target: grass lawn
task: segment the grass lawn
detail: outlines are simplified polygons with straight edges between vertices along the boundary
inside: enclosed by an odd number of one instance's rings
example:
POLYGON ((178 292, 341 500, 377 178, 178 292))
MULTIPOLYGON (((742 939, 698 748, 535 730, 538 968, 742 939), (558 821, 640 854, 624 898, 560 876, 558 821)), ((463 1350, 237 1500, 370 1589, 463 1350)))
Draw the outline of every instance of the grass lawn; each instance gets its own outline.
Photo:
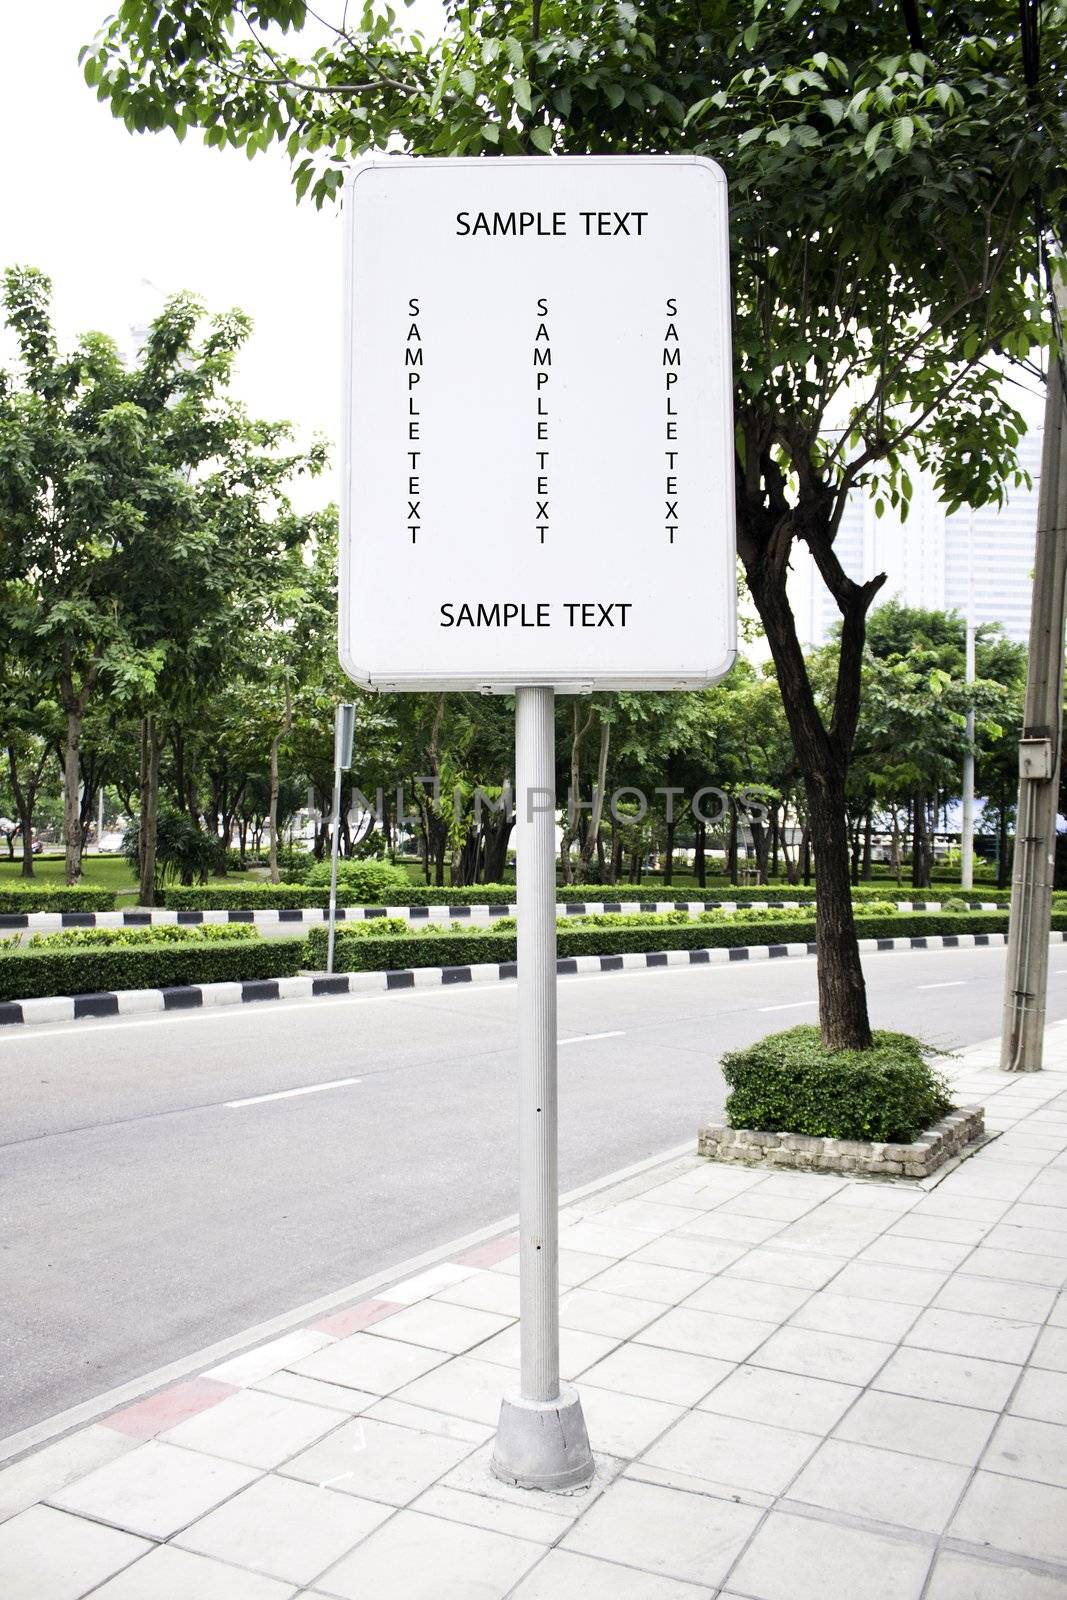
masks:
MULTIPOLYGON (((89 852, 83 856, 80 886, 115 891, 119 897, 118 905, 133 905, 137 899, 137 881, 129 865, 121 855, 99 855, 89 852)), ((65 884, 64 857, 60 854, 46 854, 34 858, 34 874, 32 879, 24 879, 21 874, 21 854, 13 861, 0 858, 0 887, 20 886, 61 887, 65 884)), ((223 878, 211 878, 210 883, 236 884, 262 881, 262 875, 252 872, 230 872, 223 878)))

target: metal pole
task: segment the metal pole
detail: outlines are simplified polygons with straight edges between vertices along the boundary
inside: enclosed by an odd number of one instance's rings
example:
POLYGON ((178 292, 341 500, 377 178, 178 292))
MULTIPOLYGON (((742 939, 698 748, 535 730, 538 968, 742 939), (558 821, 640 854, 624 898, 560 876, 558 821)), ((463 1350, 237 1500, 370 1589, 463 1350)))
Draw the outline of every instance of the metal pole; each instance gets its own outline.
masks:
MULTIPOLYGON (((961 886, 965 889, 973 888, 973 856, 975 777, 974 739, 975 735, 975 714, 972 706, 966 713, 965 734, 967 745, 963 766, 962 825, 961 838, 961 886)), ((969 618, 966 629, 966 648, 965 683, 969 685, 975 681, 975 629, 973 621, 969 618)))
POLYGON ((518 923, 520 1340, 521 1370, 519 1391, 502 1402, 492 1466, 495 1476, 523 1487, 556 1490, 578 1486, 592 1478, 594 1467, 579 1396, 559 1382, 555 813, 554 691, 550 688, 525 687, 516 692, 516 826, 518 923))
MULTIPOLYGON (((1064 618, 1067 571, 1067 435, 1064 390, 1054 344, 1049 359, 1023 734, 1020 744, 1020 776, 1000 1068, 1007 1071, 1039 1071, 1042 1065, 1048 965, 1048 948, 1058 800, 1064 669, 1064 618)), ((1061 281, 1056 290, 1061 324, 1067 314, 1067 288, 1061 281)))
POLYGON ((342 770, 340 766, 335 765, 332 805, 331 873, 328 918, 328 937, 326 970, 329 975, 333 973, 336 918, 337 880, 339 847, 339 818, 341 798, 342 770))
POLYGON ((101 784, 98 794, 97 842, 97 850, 98 854, 102 852, 102 843, 104 827, 104 803, 105 793, 103 784, 101 784))

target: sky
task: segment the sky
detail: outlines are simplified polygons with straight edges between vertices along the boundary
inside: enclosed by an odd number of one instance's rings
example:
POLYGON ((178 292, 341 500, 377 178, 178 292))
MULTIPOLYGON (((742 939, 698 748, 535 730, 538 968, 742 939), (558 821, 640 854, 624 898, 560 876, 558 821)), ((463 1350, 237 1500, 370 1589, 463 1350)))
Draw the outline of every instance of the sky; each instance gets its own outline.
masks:
MULTIPOLYGON (((130 329, 144 326, 173 291, 194 290, 214 312, 239 306, 252 316, 255 330, 241 357, 233 389, 255 415, 292 421, 302 441, 323 433, 333 445, 331 472, 308 491, 317 505, 336 497, 336 447, 340 410, 341 235, 339 210, 316 212, 311 202, 295 203, 285 155, 273 149, 250 162, 241 151, 207 149, 192 132, 180 146, 171 133, 131 135, 85 84, 76 57, 112 9, 109 0, 6 0, 0 18, 0 263, 41 267, 54 282, 54 316, 63 347, 88 329, 105 331, 131 352, 138 344, 130 329)), ((435 0, 423 0, 407 14, 427 26, 436 12, 435 0)))

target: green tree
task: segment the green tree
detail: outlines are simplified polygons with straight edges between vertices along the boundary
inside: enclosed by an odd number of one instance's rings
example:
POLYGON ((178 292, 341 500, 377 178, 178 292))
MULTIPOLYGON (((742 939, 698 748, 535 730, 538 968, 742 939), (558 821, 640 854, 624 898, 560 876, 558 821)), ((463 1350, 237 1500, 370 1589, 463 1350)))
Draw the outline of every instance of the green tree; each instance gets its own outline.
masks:
POLYGON ((291 42, 310 14, 302 0, 260 0, 252 7, 181 0, 125 0, 83 59, 86 78, 132 130, 202 128, 206 141, 259 151, 281 143, 292 162, 296 189, 321 203, 338 192, 350 157, 398 138, 415 154, 526 154, 697 150, 720 159, 731 179, 738 549, 770 646, 805 790, 818 873, 819 1000, 824 1040, 833 1047, 867 1045, 871 1034, 850 899, 846 783, 859 710, 865 618, 883 577, 859 583, 844 569, 834 544, 848 493, 856 488, 906 507, 912 459, 927 467, 950 504, 996 501, 1013 472, 1021 419, 1003 397, 995 355, 1023 361, 1048 332, 1035 269, 1034 196, 1040 218, 1061 213, 1065 184, 1065 25, 1063 0, 1045 6, 1039 60, 1033 31, 1010 0, 872 6, 865 0, 669 4, 666 0, 569 0, 447 5, 445 36, 430 48, 371 5, 312 50, 295 53, 291 42), (832 699, 821 705, 808 673, 785 586, 795 547, 807 549, 842 616, 841 645, 832 699))

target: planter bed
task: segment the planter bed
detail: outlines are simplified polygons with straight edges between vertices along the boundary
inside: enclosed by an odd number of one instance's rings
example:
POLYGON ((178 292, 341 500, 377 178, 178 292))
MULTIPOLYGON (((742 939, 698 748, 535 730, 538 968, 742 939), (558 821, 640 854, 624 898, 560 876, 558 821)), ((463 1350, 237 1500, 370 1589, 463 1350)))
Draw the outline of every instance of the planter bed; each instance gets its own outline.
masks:
POLYGON ((723 1123, 705 1125, 698 1132, 698 1154, 710 1160, 746 1166, 763 1166, 777 1170, 819 1172, 876 1178, 926 1179, 945 1163, 984 1135, 984 1110, 979 1106, 954 1110, 910 1143, 870 1142, 732 1127, 723 1123))

